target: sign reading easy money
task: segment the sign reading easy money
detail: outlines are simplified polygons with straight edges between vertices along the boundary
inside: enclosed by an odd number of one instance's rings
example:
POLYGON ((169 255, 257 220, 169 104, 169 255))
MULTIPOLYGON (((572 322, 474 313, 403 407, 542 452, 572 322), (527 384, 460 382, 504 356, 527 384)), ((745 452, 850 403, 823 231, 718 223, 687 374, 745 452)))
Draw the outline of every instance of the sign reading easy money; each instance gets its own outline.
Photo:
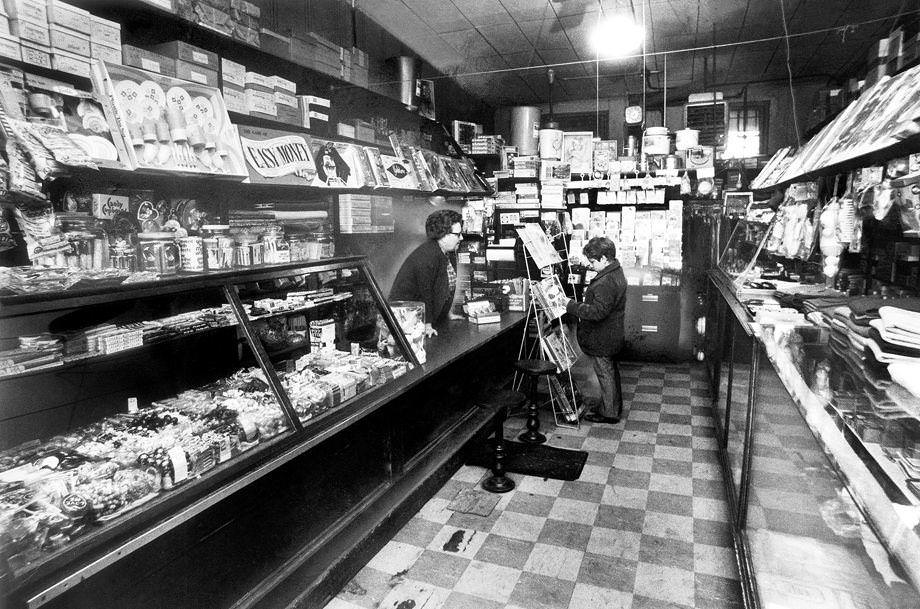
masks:
POLYGON ((244 126, 239 126, 240 137, 251 182, 256 183, 303 185, 313 185, 317 174, 314 158, 310 150, 311 145, 309 136, 281 132, 276 130, 244 126))

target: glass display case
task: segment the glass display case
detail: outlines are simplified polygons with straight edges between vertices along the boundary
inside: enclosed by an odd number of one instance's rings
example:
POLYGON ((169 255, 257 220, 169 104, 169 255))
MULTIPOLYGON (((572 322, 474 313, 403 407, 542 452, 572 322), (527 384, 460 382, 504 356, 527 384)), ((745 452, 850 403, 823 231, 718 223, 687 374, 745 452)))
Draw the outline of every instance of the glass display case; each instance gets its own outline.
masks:
POLYGON ((901 402, 901 409, 889 394, 882 400, 870 374, 842 350, 836 350, 828 330, 809 325, 754 323, 731 278, 718 271, 711 272, 709 353, 717 358, 712 364, 717 435, 748 607, 920 607, 920 537, 916 523, 920 520, 920 497, 913 492, 912 452, 916 436, 916 399, 901 402))
POLYGON ((30 598, 28 605, 42 605, 78 582, 118 561, 303 452, 334 419, 358 414, 366 397, 419 364, 362 256, 224 272, 195 274, 130 285, 100 283, 35 294, 0 295, 0 316, 4 328, 0 359, 0 593, 30 598), (378 319, 392 337, 389 348, 378 353, 378 319))

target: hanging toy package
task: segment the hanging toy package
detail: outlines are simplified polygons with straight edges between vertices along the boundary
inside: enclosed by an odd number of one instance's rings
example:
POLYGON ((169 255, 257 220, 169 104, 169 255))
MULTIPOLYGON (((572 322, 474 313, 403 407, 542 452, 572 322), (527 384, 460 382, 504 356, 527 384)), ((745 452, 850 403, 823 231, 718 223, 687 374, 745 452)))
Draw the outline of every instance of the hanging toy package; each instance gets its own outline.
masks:
POLYGON ((920 184, 915 184, 903 187, 897 190, 897 201, 899 208, 901 224, 904 232, 914 235, 920 235, 920 184))

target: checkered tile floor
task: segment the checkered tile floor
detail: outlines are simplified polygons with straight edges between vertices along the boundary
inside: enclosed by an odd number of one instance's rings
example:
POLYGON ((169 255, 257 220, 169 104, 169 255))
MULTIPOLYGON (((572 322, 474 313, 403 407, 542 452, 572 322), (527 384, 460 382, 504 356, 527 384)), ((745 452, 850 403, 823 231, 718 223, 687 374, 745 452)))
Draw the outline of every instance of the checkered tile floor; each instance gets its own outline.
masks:
MULTIPOLYGON (((570 482, 511 474, 517 489, 504 495, 488 517, 451 511, 447 507, 460 490, 477 486, 488 470, 464 465, 328 605, 325 609, 492 609, 505 608, 636 609, 703 607, 710 609, 740 609, 742 604, 712 423, 712 415, 704 374, 689 365, 622 365, 625 418, 617 426, 584 424, 578 429, 555 428, 548 412, 542 424, 552 446, 588 450, 588 461, 579 480, 570 482)), ((509 439, 523 428, 523 419, 510 419, 506 428, 509 439)))

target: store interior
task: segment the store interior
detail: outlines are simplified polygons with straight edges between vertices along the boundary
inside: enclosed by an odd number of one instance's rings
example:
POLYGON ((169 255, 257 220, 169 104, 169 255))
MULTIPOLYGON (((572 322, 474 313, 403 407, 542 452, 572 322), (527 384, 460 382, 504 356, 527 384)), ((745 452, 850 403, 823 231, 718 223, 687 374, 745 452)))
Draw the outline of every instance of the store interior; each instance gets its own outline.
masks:
POLYGON ((0 0, 0 608, 509 608, 906 609, 920 607, 920 171, 920 3, 912 0, 124 0, 0 0), (616 389, 624 399, 620 416, 597 419, 609 396, 581 317, 615 268, 625 287, 617 303, 616 389), (416 293, 406 288, 411 264, 429 274, 416 293), (598 241, 616 246, 607 268, 596 267, 598 241))

